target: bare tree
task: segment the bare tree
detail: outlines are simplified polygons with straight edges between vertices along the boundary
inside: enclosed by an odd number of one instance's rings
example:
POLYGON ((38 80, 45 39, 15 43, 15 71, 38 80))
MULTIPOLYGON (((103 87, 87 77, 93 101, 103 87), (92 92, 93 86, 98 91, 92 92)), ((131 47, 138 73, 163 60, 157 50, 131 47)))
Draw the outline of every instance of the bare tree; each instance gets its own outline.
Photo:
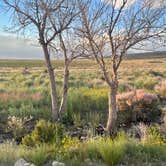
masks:
POLYGON ((124 0, 120 1, 116 0, 95 1, 91 0, 86 0, 82 1, 78 0, 79 2, 79 8, 81 12, 80 17, 80 26, 77 33, 84 38, 86 45, 89 50, 89 54, 92 54, 96 61, 99 65, 103 73, 106 82, 109 88, 109 111, 107 123, 106 127, 106 131, 111 135, 115 133, 116 129, 117 111, 116 97, 118 90, 118 70, 127 51, 133 47, 138 47, 138 43, 139 44, 148 40, 154 41, 156 38, 160 37, 166 33, 165 15, 166 7, 163 2, 159 6, 154 5, 154 1, 150 1, 144 0, 140 1, 134 0, 136 1, 124 0), (86 8, 82 8, 85 3, 87 3, 86 8))
MULTIPOLYGON (((56 86, 55 78, 54 69, 51 62, 51 57, 50 48, 52 43, 55 42, 56 37, 57 37, 65 30, 69 28, 69 26, 77 14, 76 15, 75 2, 74 0, 21 0, 23 1, 17 0, 3 0, 4 4, 9 8, 7 9, 11 9, 13 12, 11 16, 16 27, 18 31, 22 30, 27 31, 25 30, 30 30, 30 33, 34 33, 38 35, 40 45, 41 45, 44 55, 50 81, 51 96, 52 104, 52 120, 56 120, 59 118, 58 97, 56 86)), ((65 63, 65 72, 67 76, 68 74, 68 65, 69 64, 65 63)), ((64 78, 68 79, 68 77, 64 78)))
POLYGON ((59 34, 58 36, 59 42, 53 43, 52 42, 51 46, 53 49, 54 52, 56 50, 61 57, 63 57, 64 61, 64 74, 62 92, 62 96, 59 108, 59 113, 63 113, 64 112, 66 107, 68 94, 69 82, 69 77, 70 71, 69 69, 71 62, 77 58, 82 56, 82 54, 79 48, 80 48, 80 44, 79 39, 75 34, 75 27, 72 27, 73 23, 75 23, 74 21, 71 25, 71 27, 67 29, 60 33, 59 34), (57 49, 55 49, 59 46, 61 46, 57 49))

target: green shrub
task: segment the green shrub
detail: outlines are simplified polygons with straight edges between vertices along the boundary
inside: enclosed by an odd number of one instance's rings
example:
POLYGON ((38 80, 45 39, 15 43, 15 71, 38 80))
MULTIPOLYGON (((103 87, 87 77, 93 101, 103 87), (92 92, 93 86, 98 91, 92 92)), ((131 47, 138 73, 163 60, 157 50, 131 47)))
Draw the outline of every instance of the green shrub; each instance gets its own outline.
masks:
POLYGON ((69 126, 67 125, 72 125, 74 123, 73 116, 74 113, 70 111, 66 111, 62 113, 61 121, 64 125, 69 126))
POLYGON ((72 88, 69 90, 69 94, 67 106, 67 110, 72 111, 78 113, 83 113, 81 114, 85 115, 85 112, 94 111, 105 111, 107 109, 108 103, 108 89, 95 89, 85 88, 81 88, 75 89, 77 88, 72 88))
POLYGON ((117 138, 113 140, 109 138, 105 138, 91 139, 86 142, 85 142, 79 147, 79 151, 80 157, 83 160, 87 158, 91 159, 92 161, 94 160, 98 160, 102 159, 106 165, 111 166, 113 166, 119 163, 123 157, 125 153, 126 149, 126 144, 128 139, 125 134, 120 134, 117 138))
POLYGON ((22 139, 22 144, 29 146, 33 146, 37 144, 46 143, 60 143, 64 135, 64 130, 63 126, 57 123, 54 123, 48 122, 44 120, 39 120, 36 125, 34 131, 33 129, 32 133, 26 136, 22 139))
POLYGON ((23 136, 27 131, 26 132, 26 127, 24 126, 25 122, 31 119, 30 117, 30 119, 26 117, 22 118, 17 117, 13 116, 11 117, 10 115, 8 118, 8 130, 13 133, 14 138, 18 138, 23 136))
POLYGON ((4 110, 0 110, 0 131, 1 133, 5 131, 7 128, 7 122, 8 116, 8 112, 4 110))
POLYGON ((158 95, 160 95, 160 97, 165 98, 166 98, 166 80, 163 81, 159 83, 159 84, 155 86, 155 90, 158 95))
POLYGON ((148 90, 152 90, 157 83, 157 82, 158 81, 153 78, 149 77, 141 78, 143 77, 139 78, 138 78, 135 83, 136 88, 140 88, 138 89, 143 88, 148 90))
POLYGON ((13 166, 16 161, 21 158, 23 158, 28 162, 33 163, 37 166, 41 166, 45 164, 48 160, 50 156, 50 152, 52 152, 56 151, 55 146, 53 145, 48 145, 44 144, 35 146, 36 147, 31 148, 24 146, 19 145, 19 146, 11 142, 6 142, 8 143, 1 144, 0 147, 0 165, 5 166, 13 166))
POLYGON ((158 144, 153 145, 149 144, 129 143, 126 148, 126 153, 122 161, 123 164, 126 165, 133 165, 137 166, 144 165, 151 165, 160 166, 165 165, 166 161, 166 146, 164 145, 156 145, 158 144))
POLYGON ((49 108, 43 109, 45 108, 39 108, 34 106, 33 103, 23 103, 17 107, 15 106, 10 106, 8 110, 9 111, 9 115, 12 116, 21 117, 19 118, 29 117, 33 117, 35 119, 40 119, 42 118, 47 120, 50 119, 51 112, 49 108))
POLYGON ((162 133, 161 132, 158 125, 154 125, 156 126, 148 127, 147 130, 147 134, 145 142, 149 144, 166 144, 166 135, 162 133))
POLYGON ((30 150, 26 150, 24 153, 23 155, 22 153, 23 156, 27 161, 32 163, 36 165, 37 166, 41 166, 45 164, 48 160, 49 156, 49 150, 53 149, 49 147, 51 146, 49 146, 44 144, 40 145, 39 145, 34 148, 30 150))

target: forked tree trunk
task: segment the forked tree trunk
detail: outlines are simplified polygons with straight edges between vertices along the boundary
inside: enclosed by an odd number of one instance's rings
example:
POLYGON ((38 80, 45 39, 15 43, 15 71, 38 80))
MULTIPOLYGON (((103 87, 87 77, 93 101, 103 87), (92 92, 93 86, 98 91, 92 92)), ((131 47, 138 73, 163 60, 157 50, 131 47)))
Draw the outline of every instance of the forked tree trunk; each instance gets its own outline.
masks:
POLYGON ((106 130, 109 135, 114 135, 116 132, 116 128, 117 114, 117 110, 116 99, 117 91, 117 87, 116 85, 111 87, 110 86, 109 95, 109 112, 107 122, 106 130))
POLYGON ((50 82, 51 97, 52 107, 52 111, 51 118, 54 122, 55 121, 59 118, 58 109, 58 97, 56 89, 56 85, 55 81, 54 70, 51 63, 50 57, 47 46, 43 44, 42 46, 44 53, 46 64, 49 76, 50 82))
POLYGON ((69 62, 67 59, 65 62, 64 78, 62 93, 62 95, 61 102, 59 110, 59 115, 64 112, 66 107, 68 94, 69 79, 69 62))

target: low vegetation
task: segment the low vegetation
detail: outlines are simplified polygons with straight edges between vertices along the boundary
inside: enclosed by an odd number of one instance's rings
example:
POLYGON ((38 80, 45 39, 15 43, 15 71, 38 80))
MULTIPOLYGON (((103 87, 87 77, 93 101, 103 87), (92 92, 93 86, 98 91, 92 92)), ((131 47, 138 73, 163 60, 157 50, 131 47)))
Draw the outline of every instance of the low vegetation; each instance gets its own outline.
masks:
MULTIPOLYGON (((151 63, 152 59, 138 60, 125 60, 120 70, 119 91, 117 98, 118 106, 117 135, 113 138, 107 137, 102 130, 106 120, 108 103, 107 96, 108 90, 105 84, 101 72, 94 70, 97 67, 91 61, 87 61, 87 65, 82 65, 81 59, 72 64, 71 68, 69 96, 66 110, 63 114, 60 121, 56 123, 52 123, 50 117, 51 113, 49 85, 47 74, 43 66, 34 67, 36 64, 31 63, 27 68, 25 73, 21 63, 11 62, 7 62, 6 67, 0 67, 0 142, 0 165, 7 166, 13 165, 17 159, 22 158, 31 163, 33 163, 37 166, 41 166, 47 164, 54 160, 60 161, 64 163, 68 166, 98 165, 102 166, 127 165, 166 165, 166 150, 165 109, 165 87, 166 71, 164 63, 155 63, 151 63), (131 66, 137 65, 141 67, 144 62, 144 68, 139 71, 131 66), (140 79, 145 77, 146 74, 146 79, 140 79), (90 70, 87 66, 91 66, 90 70)), ((58 91, 61 91, 62 77, 62 67, 59 65, 57 77, 58 91)), ((159 60, 165 62, 165 58, 159 60)))

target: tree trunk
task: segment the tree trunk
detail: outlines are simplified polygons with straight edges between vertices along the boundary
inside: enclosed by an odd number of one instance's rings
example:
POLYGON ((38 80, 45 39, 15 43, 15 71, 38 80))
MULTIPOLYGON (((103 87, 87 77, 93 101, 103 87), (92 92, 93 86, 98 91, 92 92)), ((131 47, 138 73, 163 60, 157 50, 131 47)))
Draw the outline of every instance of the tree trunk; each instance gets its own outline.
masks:
POLYGON ((109 94, 109 113, 108 117, 107 122, 106 130, 108 134, 113 136, 116 132, 116 128, 117 112, 116 98, 117 92, 117 85, 114 85, 110 87, 109 94))
POLYGON ((58 120, 59 117, 58 112, 58 97, 56 89, 56 85, 55 81, 54 70, 51 63, 50 56, 48 50, 47 45, 42 44, 42 46, 44 53, 46 64, 49 76, 50 82, 51 98, 52 106, 52 110, 51 119, 54 121, 58 120))
POLYGON ((62 95, 61 102, 59 110, 59 115, 63 112, 64 112, 66 107, 68 94, 68 88, 69 84, 68 86, 69 82, 69 62, 67 59, 65 62, 64 78, 62 93, 62 95))

